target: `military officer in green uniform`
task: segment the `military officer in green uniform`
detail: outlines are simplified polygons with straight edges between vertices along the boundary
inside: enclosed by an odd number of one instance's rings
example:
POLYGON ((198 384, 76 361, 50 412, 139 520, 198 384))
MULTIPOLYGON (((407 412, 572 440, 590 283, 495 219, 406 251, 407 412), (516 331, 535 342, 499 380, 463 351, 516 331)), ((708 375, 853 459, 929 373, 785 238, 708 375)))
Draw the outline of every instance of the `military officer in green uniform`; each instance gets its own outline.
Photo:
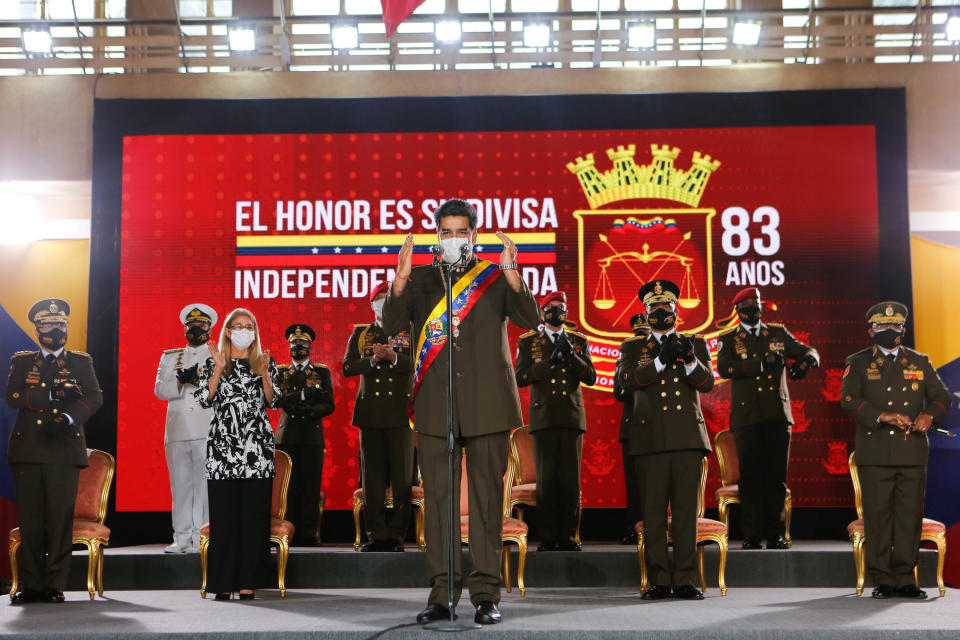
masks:
MULTIPOLYGON (((503 512, 503 478, 507 465, 510 430, 522 425, 522 416, 507 328, 507 320, 524 329, 535 329, 540 323, 540 306, 516 270, 517 246, 502 232, 496 233, 503 245, 499 265, 478 259, 472 250, 477 238, 477 211, 464 200, 450 199, 434 211, 442 261, 454 267, 455 317, 446 319, 446 281, 442 270, 429 265, 412 267, 413 235, 408 235, 399 253, 397 273, 384 307, 384 331, 390 336, 410 329, 414 350, 414 376, 413 411, 425 497, 427 571, 431 588, 427 606, 416 618, 421 623, 449 618, 447 560, 447 422, 448 358, 452 348, 454 355, 455 433, 455 463, 459 466, 465 454, 469 505, 469 546, 474 568, 466 580, 478 624, 496 624, 502 619, 499 611, 503 512)), ((454 596, 458 599, 462 586, 459 552, 455 555, 454 596)), ((459 501, 461 487, 457 473, 453 490, 455 503, 459 501)))
POLYGON ((102 395, 90 356, 84 352, 65 350, 70 306, 61 299, 46 299, 34 304, 28 313, 41 349, 19 353, 13 355, 7 388, 7 404, 19 410, 8 446, 8 463, 13 467, 16 484, 17 515, 21 539, 20 579, 23 589, 12 598, 13 605, 39 601, 62 602, 71 560, 73 518, 80 469, 88 465, 84 425, 102 404, 102 395))
POLYGON ((411 379, 410 332, 405 330, 388 337, 382 326, 383 306, 390 284, 385 281, 371 291, 370 300, 374 315, 374 323, 356 325, 350 338, 342 365, 343 376, 360 376, 353 416, 353 425, 360 429, 361 470, 365 504, 365 518, 368 542, 361 547, 363 552, 404 551, 403 542, 411 516, 410 491, 414 460, 413 432, 410 427, 407 406, 410 399, 411 379), (389 482, 393 498, 393 511, 388 523, 385 505, 385 488, 389 482))
POLYGON ((875 344, 848 357, 841 388, 841 407, 856 420, 855 454, 862 491, 867 570, 875 586, 872 597, 882 599, 894 596, 918 599, 926 598, 926 593, 915 586, 913 570, 918 563, 929 447, 927 432, 944 418, 951 406, 951 397, 928 357, 901 344, 908 310, 902 303, 890 301, 876 304, 867 311, 868 332, 875 344))
POLYGON ((721 377, 732 380, 730 425, 739 459, 739 488, 743 517, 744 549, 761 549, 761 538, 767 538, 767 549, 786 549, 789 545, 784 537, 785 527, 783 518, 791 428, 793 421, 787 378, 801 380, 809 369, 819 366, 819 354, 815 349, 798 341, 783 325, 763 322, 760 292, 755 286, 737 292, 733 300, 739 323, 720 334, 718 344, 718 372, 721 377))
POLYGON ((701 462, 711 449, 700 405, 699 393, 712 391, 714 378, 706 343, 701 336, 680 335, 676 330, 678 320, 676 306, 681 289, 674 283, 666 280, 654 280, 643 285, 638 294, 645 307, 651 334, 628 339, 621 347, 620 383, 625 393, 632 393, 634 410, 629 432, 629 450, 641 479, 645 541, 644 557, 651 584, 641 597, 646 600, 658 600, 673 596, 683 599, 702 599, 703 595, 695 585, 698 581, 696 544, 701 462), (671 566, 667 550, 668 507, 672 515, 673 562, 671 566))
MULTIPOLYGON (((626 500, 625 518, 626 522, 626 532, 621 542, 626 545, 637 545, 637 533, 635 529, 635 523, 643 519, 641 498, 642 494, 634 459, 629 453, 629 433, 633 410, 633 394, 624 392, 620 382, 620 369, 621 361, 618 357, 616 365, 616 373, 614 377, 613 390, 614 398, 623 404, 618 440, 621 444, 626 500)), ((649 336, 650 330, 645 313, 641 312, 630 317, 629 324, 634 336, 649 336)))
POLYGON ((287 517, 295 526, 294 546, 313 546, 319 541, 319 507, 325 449, 323 418, 334 411, 335 405, 331 374, 325 364, 311 362, 309 358, 316 331, 304 324, 293 324, 284 331, 293 363, 279 366, 281 396, 278 405, 282 409, 276 433, 276 446, 290 455, 292 466, 287 505, 287 517))
POLYGON ((529 429, 533 437, 537 474, 537 519, 541 540, 538 551, 581 551, 580 545, 575 539, 580 506, 580 483, 583 433, 587 430, 581 385, 595 385, 597 375, 592 362, 586 337, 574 331, 565 330, 566 310, 566 297, 563 291, 555 291, 541 297, 544 325, 541 330, 528 332, 519 338, 515 368, 518 387, 530 386, 529 429))

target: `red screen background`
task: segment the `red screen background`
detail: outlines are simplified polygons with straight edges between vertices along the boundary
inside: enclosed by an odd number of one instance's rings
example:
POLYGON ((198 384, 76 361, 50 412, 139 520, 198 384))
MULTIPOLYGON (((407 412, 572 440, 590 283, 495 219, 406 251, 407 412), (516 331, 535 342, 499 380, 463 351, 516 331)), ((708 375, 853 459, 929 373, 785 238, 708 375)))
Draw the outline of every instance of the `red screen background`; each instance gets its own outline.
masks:
MULTIPOLYGON (((311 358, 332 368, 337 410, 325 420, 326 452, 323 480, 328 509, 350 509, 357 482, 358 431, 350 425, 357 380, 339 375, 343 353, 353 325, 373 319, 367 297, 359 285, 347 296, 317 298, 315 285, 301 298, 236 298, 236 271, 303 269, 359 270, 382 280, 395 265, 395 252, 384 238, 371 250, 361 239, 372 234, 390 234, 399 245, 407 229, 380 229, 380 209, 390 200, 411 200, 412 233, 431 234, 421 210, 424 201, 450 198, 533 199, 530 208, 543 226, 503 226, 505 233, 530 240, 530 253, 521 252, 518 262, 536 271, 535 289, 553 288, 546 270, 552 269, 556 285, 568 293, 569 319, 596 318, 595 308, 581 309, 579 280, 583 271, 584 307, 597 294, 595 263, 600 232, 620 251, 646 243, 657 249, 673 249, 686 230, 694 233, 683 251, 695 261, 693 280, 704 301, 712 275, 712 317, 699 332, 715 337, 718 321, 730 315, 732 295, 755 282, 730 280, 743 263, 782 262, 783 284, 758 282, 769 305, 764 320, 784 323, 797 337, 814 345, 822 355, 821 368, 791 386, 795 420, 789 478, 795 506, 838 507, 853 504, 845 460, 852 443, 853 425, 839 409, 839 386, 844 357, 868 344, 862 314, 877 298, 878 237, 875 132, 872 125, 701 129, 273 135, 136 136, 124 138, 118 387, 117 504, 118 511, 168 510, 171 505, 162 438, 166 407, 152 392, 161 351, 184 345, 178 310, 191 301, 209 304, 224 318, 235 306, 250 308, 258 317, 262 343, 280 363, 289 361, 282 331, 295 321, 310 324, 318 333, 311 358), (584 245, 587 267, 579 268, 581 236, 574 212, 591 210, 569 163, 592 152, 601 174, 612 167, 605 150, 634 144, 636 165, 651 164, 651 144, 679 147, 675 168, 686 172, 696 150, 722 163, 711 175, 697 209, 716 211, 712 217, 676 214, 677 232, 614 230, 605 218, 585 224, 584 245), (370 228, 277 231, 276 202, 360 200, 370 202, 370 228), (765 256, 752 248, 736 257, 725 252, 722 212, 738 206, 751 215, 760 207, 773 207, 779 213, 779 251, 765 256), (343 247, 361 246, 362 259, 327 254, 238 256, 238 236, 337 236, 343 247), (237 230, 237 202, 258 202, 261 229, 237 230), (544 250, 543 237, 531 234, 552 233, 552 250, 544 250)), ((606 389, 585 389, 588 425, 582 468, 584 505, 589 508, 624 507, 618 428, 621 406, 606 389)), ((612 202, 596 210, 612 212, 608 220, 671 218, 660 211, 692 209, 689 205, 659 199, 612 202)), ((711 434, 728 427, 729 385, 720 384, 702 399, 711 434)), ((619 338, 592 338, 598 371, 611 371, 619 338)), ((612 278, 618 301, 636 293, 636 283, 621 276, 612 278)), ((680 313, 698 326, 710 315, 703 305, 680 313)), ((761 220, 747 226, 750 241, 764 238, 761 220)), ((708 497, 719 482, 716 459, 712 455, 708 497)), ((499 226, 484 213, 480 232, 491 233, 499 226)), ((607 328, 623 332, 630 313, 607 328)), ((485 257, 496 260, 498 247, 485 247, 485 257)))

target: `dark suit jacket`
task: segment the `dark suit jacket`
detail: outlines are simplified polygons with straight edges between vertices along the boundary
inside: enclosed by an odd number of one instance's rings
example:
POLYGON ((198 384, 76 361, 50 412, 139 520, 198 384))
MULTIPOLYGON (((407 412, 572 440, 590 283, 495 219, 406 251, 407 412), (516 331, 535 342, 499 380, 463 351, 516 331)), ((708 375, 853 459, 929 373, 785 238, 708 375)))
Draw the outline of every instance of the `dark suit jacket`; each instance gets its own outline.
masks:
MULTIPOLYGON (((454 358, 457 419, 461 436, 471 437, 508 431, 522 425, 522 417, 507 329, 507 319, 523 329, 535 329, 540 323, 540 307, 525 284, 519 293, 513 291, 501 273, 494 282, 483 292, 470 313, 459 326, 459 336, 454 358)), ((394 296, 391 289, 384 306, 383 321, 385 331, 391 335, 410 330, 413 351, 429 313, 445 296, 444 276, 439 269, 426 265, 414 267, 402 295, 394 296)), ((444 345, 441 352, 425 375, 416 398, 414 421, 416 430, 431 436, 446 437, 446 394, 449 345, 444 345)))
POLYGON ((718 372, 721 377, 732 379, 730 425, 732 429, 765 422, 782 421, 788 425, 794 424, 787 382, 787 369, 782 368, 763 370, 764 356, 778 349, 787 358, 799 360, 809 356, 819 362, 819 354, 815 349, 796 340, 792 334, 781 324, 760 324, 761 335, 756 337, 740 326, 731 328, 720 334, 718 344, 718 372))
MULTIPOLYGON (((622 443, 628 443, 629 439, 629 431, 634 409, 633 404, 633 393, 626 393, 620 383, 621 359, 618 359, 616 366, 616 372, 614 377, 613 390, 613 394, 615 399, 623 404, 623 406, 618 437, 618 441, 622 443)), ((621 352, 623 347, 621 344, 621 352)))
POLYGON ((335 402, 330 371, 325 364, 317 364, 310 362, 303 372, 299 372, 291 365, 278 365, 280 396, 277 404, 282 411, 276 432, 276 444, 301 444, 324 447, 323 417, 331 414, 335 408, 335 402))
POLYGON ((409 330, 388 338, 397 354, 397 363, 378 361, 375 365, 371 364, 374 344, 387 344, 388 337, 380 326, 374 323, 356 325, 347 346, 342 365, 343 376, 361 376, 356 398, 352 424, 362 429, 408 427, 409 421, 407 410, 411 389, 411 339, 409 330))
POLYGON ((592 385, 596 382, 596 374, 589 351, 589 343, 584 335, 571 331, 565 331, 573 349, 572 359, 550 368, 550 359, 556 346, 544 330, 528 332, 520 337, 515 368, 518 386, 530 386, 529 429, 531 433, 548 428, 568 428, 586 431, 586 423, 581 384, 592 385))
POLYGON ((11 464, 59 464, 86 467, 88 463, 84 425, 102 404, 102 393, 89 355, 82 352, 64 350, 58 361, 52 364, 46 362, 41 351, 21 352, 13 355, 7 390, 7 404, 20 410, 10 438, 7 460, 11 464), (76 380, 84 396, 70 401, 51 400, 51 385, 58 379, 76 380), (73 420, 73 424, 49 425, 61 413, 65 413, 73 420), (61 432, 56 435, 48 435, 48 431, 61 432))
POLYGON ((939 424, 950 409, 952 398, 927 356, 902 346, 895 361, 891 363, 876 346, 863 350, 848 357, 841 389, 841 405, 856 421, 855 449, 857 465, 902 466, 921 466, 927 464, 929 447, 927 435, 915 432, 904 435, 904 431, 889 424, 877 422, 882 412, 902 413, 913 421, 922 411, 932 416, 935 424, 939 424))
POLYGON ((658 374, 654 360, 660 352, 660 344, 652 334, 650 337, 639 336, 626 340, 621 347, 620 382, 625 392, 633 393, 633 416, 629 430, 629 455, 639 455, 684 450, 702 450, 709 453, 711 447, 700 405, 699 394, 713 389, 714 378, 706 343, 702 337, 693 337, 697 365, 688 376, 681 360, 669 364, 658 374))

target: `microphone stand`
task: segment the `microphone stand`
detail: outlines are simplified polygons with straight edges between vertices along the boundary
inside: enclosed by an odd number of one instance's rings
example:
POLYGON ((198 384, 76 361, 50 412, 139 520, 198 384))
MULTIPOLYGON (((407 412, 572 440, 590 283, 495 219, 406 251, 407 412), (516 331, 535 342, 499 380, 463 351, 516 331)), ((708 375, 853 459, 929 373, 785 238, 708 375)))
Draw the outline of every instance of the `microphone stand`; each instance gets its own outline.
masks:
MULTIPOLYGON (((469 619, 455 620, 455 566, 456 554, 460 554, 460 522, 458 504, 454 499, 454 490, 456 480, 455 457, 456 440, 454 426, 455 421, 453 319, 453 300, 452 291, 454 266, 465 265, 469 250, 465 244, 460 251, 460 259, 451 264, 443 262, 440 248, 435 246, 433 266, 441 269, 446 285, 446 343, 448 350, 448 360, 446 402, 447 452, 448 456, 447 491, 447 500, 448 522, 447 535, 448 555, 447 559, 448 601, 449 619, 435 621, 424 625, 425 629, 442 632, 453 632, 475 630, 483 627, 469 619)), ((467 489, 461 486, 461 491, 467 489)))

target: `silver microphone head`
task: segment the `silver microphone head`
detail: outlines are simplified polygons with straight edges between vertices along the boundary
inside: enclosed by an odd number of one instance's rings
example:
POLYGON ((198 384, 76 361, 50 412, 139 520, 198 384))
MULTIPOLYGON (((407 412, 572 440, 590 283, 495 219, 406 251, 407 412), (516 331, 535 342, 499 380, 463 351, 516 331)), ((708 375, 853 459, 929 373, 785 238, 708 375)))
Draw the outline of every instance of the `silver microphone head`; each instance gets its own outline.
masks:
POLYGON ((470 250, 470 246, 467 244, 465 244, 460 247, 460 252, 461 258, 466 258, 469 254, 470 250))
POLYGON ((431 246, 431 252, 432 252, 434 256, 440 257, 442 254, 442 250, 440 246, 439 245, 435 245, 431 246))

